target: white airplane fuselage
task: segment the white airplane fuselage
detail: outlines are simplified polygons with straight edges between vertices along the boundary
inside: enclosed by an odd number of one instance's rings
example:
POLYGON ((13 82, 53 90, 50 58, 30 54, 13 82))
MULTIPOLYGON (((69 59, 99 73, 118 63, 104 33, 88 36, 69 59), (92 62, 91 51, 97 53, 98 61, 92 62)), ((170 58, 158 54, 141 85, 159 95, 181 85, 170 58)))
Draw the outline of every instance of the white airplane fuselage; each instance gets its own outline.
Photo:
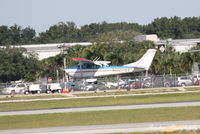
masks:
POLYGON ((67 72, 69 76, 74 77, 99 77, 111 75, 115 75, 128 73, 135 72, 143 71, 146 69, 140 68, 135 68, 131 66, 110 66, 100 67, 97 69, 78 69, 76 65, 75 67, 70 67, 64 70, 67 72))
POLYGON ((107 61, 92 61, 82 58, 74 58, 72 59, 79 63, 79 65, 71 67, 66 68, 64 69, 66 73, 70 76, 75 78, 76 77, 84 78, 89 77, 98 77, 111 75, 115 75, 128 73, 137 72, 148 70, 152 62, 156 52, 156 49, 149 49, 138 61, 128 64, 121 66, 111 66, 107 65, 111 62, 107 61))

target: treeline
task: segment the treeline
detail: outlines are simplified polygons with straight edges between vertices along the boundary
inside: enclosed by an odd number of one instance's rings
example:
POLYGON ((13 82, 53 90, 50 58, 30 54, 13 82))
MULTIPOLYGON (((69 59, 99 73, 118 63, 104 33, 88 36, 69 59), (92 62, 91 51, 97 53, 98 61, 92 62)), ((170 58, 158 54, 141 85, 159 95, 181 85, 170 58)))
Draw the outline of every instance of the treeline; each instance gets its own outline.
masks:
MULTIPOLYGON (((191 17, 182 19, 178 17, 166 18, 164 17, 159 19, 155 19, 151 24, 145 25, 141 25, 134 23, 115 23, 109 24, 105 22, 101 23, 95 23, 83 26, 78 29, 74 22, 59 23, 50 27, 47 31, 40 33, 37 37, 35 30, 29 27, 23 29, 22 27, 15 25, 10 27, 6 26, 0 26, 0 45, 7 46, 0 49, 0 82, 7 82, 22 79, 28 81, 32 81, 36 80, 40 77, 52 77, 56 80, 56 72, 59 71, 60 77, 62 77, 63 69, 63 58, 66 57, 67 61, 67 66, 71 66, 76 63, 70 59, 73 57, 83 57, 92 60, 98 57, 102 60, 107 60, 112 62, 112 65, 121 65, 136 61, 145 53, 147 49, 155 47, 153 42, 146 41, 140 43, 132 41, 134 36, 140 34, 157 34, 161 38, 200 38, 200 17, 191 17), (32 53, 28 53, 24 48, 12 48, 8 45, 28 44, 47 43, 72 42, 83 42, 85 41, 95 42, 90 46, 74 46, 66 49, 64 53, 41 61, 38 60, 36 55, 32 53)), ((200 57, 199 53, 179 53, 174 51, 173 48, 168 46, 165 53, 161 54, 159 51, 157 52, 149 72, 153 74, 177 74, 190 73, 194 62, 200 63, 200 57)), ((198 45, 196 49, 200 49, 198 45)))
MULTIPOLYGON (((86 58, 92 60, 96 58, 103 60, 111 61, 111 65, 122 65, 130 63, 138 60, 149 48, 153 48, 155 47, 153 42, 147 41, 139 43, 130 40, 126 41, 120 43, 120 42, 106 40, 104 43, 96 41, 94 45, 88 46, 81 46, 79 45, 71 47, 65 50, 65 54, 60 54, 56 56, 45 59, 41 61, 37 60, 37 55, 31 54, 33 53, 28 53, 25 49, 21 48, 0 48, 0 82, 6 82, 13 81, 21 79, 28 81, 34 81, 41 77, 51 77, 55 80, 57 77, 57 73, 59 70, 59 77, 62 78, 63 76, 63 60, 65 56, 67 62, 67 66, 72 66, 76 64, 71 58, 74 57, 81 57, 86 58)), ((176 52, 173 48, 168 46, 166 50, 163 54, 158 50, 149 71, 150 74, 162 75, 163 74, 180 74, 191 73, 193 62, 200 63, 200 57, 199 53, 180 53, 176 52)), ((198 45, 195 49, 200 49, 198 45)), ((135 73, 131 74, 135 76, 135 73)))
POLYGON ((156 34, 162 39, 171 38, 175 39, 186 38, 200 38, 200 17, 191 17, 181 18, 176 16, 169 18, 164 17, 155 19, 153 22, 147 25, 140 25, 136 23, 128 23, 124 22, 118 23, 109 23, 105 22, 99 23, 94 23, 77 28, 76 24, 73 22, 61 22, 57 24, 52 26, 44 32, 40 32, 38 36, 36 36, 36 31, 29 27, 23 28, 20 26, 16 25, 8 27, 4 25, 0 26, 0 45, 11 45, 34 44, 46 43, 79 42, 91 42, 99 38, 99 36, 103 36, 109 34, 115 34, 115 40, 131 40, 135 35, 144 34, 156 34))

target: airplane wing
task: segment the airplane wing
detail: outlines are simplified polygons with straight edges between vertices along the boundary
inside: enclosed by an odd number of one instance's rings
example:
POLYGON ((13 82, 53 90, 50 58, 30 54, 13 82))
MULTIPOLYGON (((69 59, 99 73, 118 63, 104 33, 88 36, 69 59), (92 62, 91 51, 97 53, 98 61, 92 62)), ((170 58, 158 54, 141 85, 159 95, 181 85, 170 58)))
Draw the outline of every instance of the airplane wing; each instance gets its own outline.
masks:
POLYGON ((90 63, 95 64, 101 66, 108 66, 108 64, 112 63, 109 61, 93 61, 83 58, 72 58, 72 60, 76 61, 74 62, 83 63, 90 63))
POLYGON ((72 58, 72 60, 76 61, 74 62, 85 63, 93 63, 94 65, 94 62, 90 60, 83 58, 72 58))

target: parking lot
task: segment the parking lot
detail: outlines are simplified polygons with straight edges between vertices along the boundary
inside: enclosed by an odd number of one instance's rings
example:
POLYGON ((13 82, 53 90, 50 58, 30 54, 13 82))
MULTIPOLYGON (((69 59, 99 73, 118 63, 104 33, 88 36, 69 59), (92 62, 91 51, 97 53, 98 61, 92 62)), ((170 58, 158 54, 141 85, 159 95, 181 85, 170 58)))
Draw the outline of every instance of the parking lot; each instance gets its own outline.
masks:
POLYGON ((55 93, 60 93, 64 92, 67 93, 72 91, 75 92, 96 91, 94 92, 100 91, 104 91, 120 89, 130 90, 133 89, 149 88, 170 87, 181 87, 196 85, 200 85, 200 79, 198 75, 193 75, 189 74, 191 75, 153 75, 146 77, 142 76, 132 77, 120 77, 89 79, 73 81, 65 82, 54 82, 46 83, 48 82, 36 83, 28 83, 17 81, 19 82, 9 83, 0 83, 0 94, 8 94, 12 95, 17 94, 39 94, 44 93, 48 94, 55 93))

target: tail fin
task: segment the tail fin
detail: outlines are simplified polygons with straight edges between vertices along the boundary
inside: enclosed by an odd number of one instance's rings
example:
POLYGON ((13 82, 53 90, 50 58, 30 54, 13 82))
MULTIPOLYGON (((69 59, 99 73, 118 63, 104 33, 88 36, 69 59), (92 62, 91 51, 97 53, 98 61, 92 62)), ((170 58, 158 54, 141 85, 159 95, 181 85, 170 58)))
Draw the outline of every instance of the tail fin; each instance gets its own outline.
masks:
POLYGON ((137 61, 136 62, 125 65, 123 66, 132 66, 140 68, 145 68, 143 69, 148 70, 152 62, 154 57, 157 50, 155 49, 150 49, 141 57, 143 58, 141 58, 137 61))

